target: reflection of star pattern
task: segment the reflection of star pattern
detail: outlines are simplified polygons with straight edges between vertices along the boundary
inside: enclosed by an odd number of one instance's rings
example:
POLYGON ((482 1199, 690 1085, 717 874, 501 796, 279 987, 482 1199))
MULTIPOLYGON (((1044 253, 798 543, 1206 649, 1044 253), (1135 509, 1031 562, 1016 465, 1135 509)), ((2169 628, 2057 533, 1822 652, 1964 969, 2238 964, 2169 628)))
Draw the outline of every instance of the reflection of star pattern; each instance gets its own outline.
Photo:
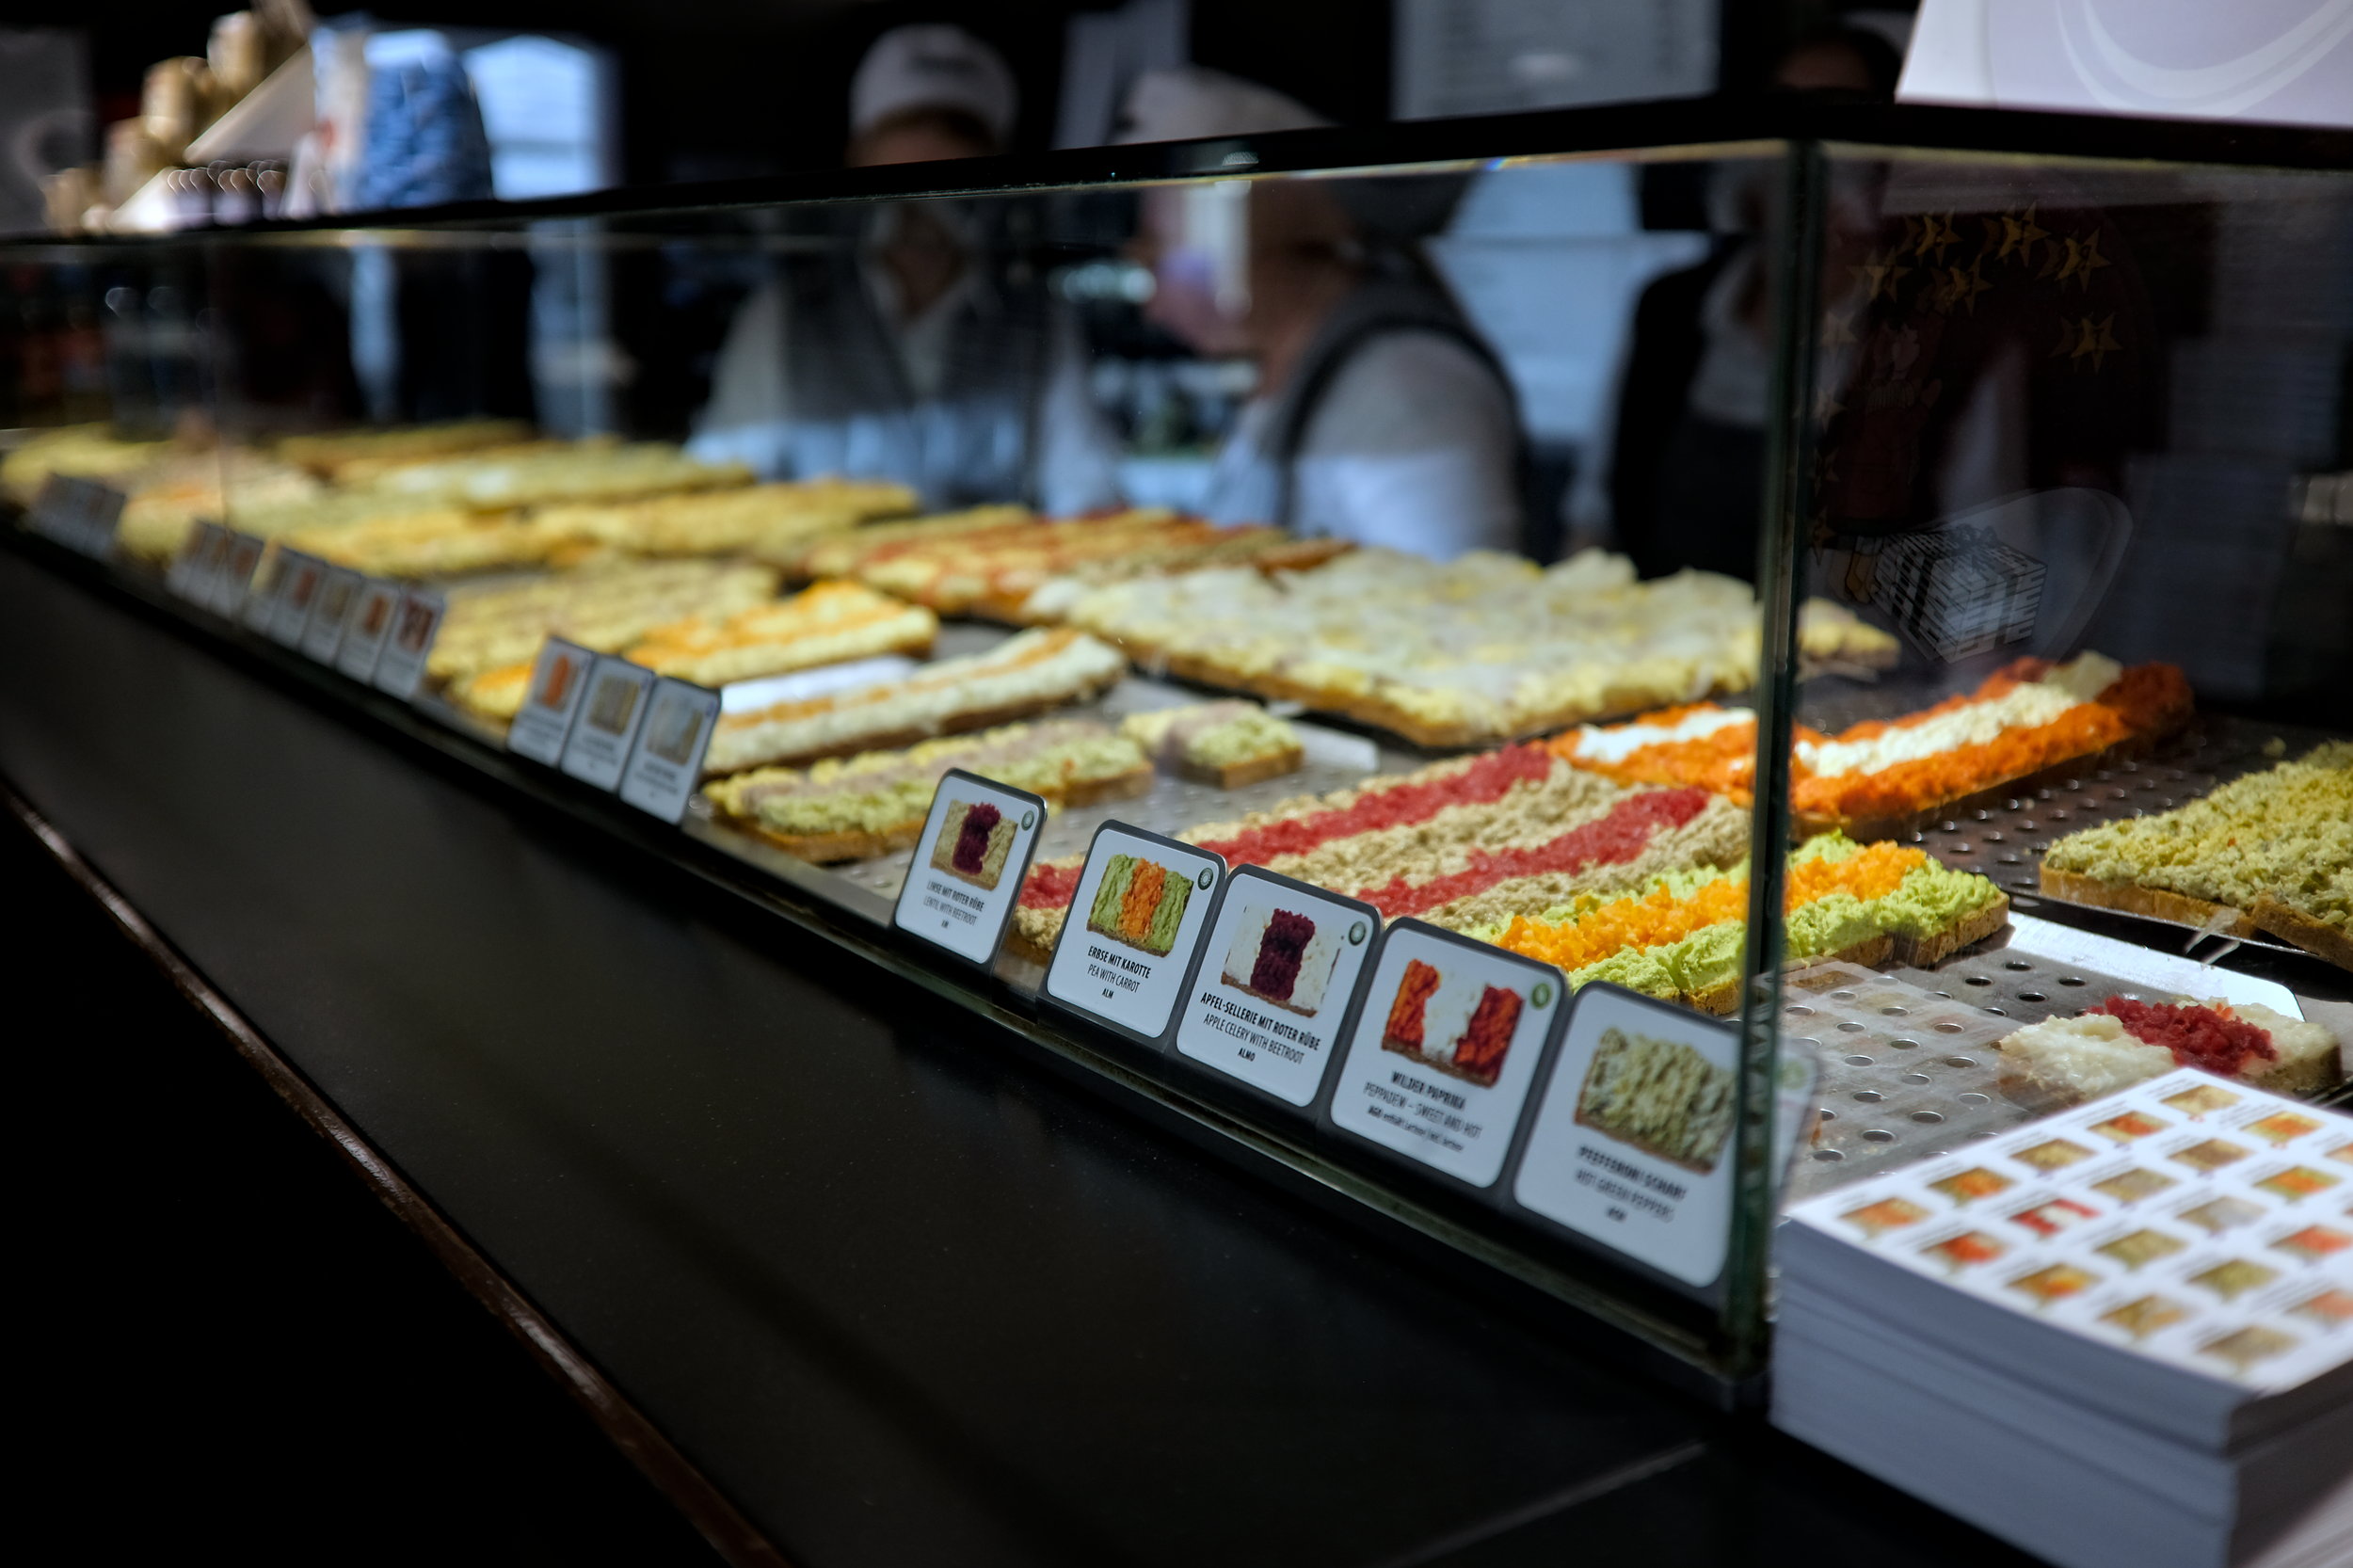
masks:
POLYGON ((1966 269, 1956 266, 1945 270, 1945 279, 1938 292, 1937 306, 1945 311, 1962 307, 1973 316, 1977 296, 1993 286, 1981 273, 1982 257, 1973 259, 1966 269))
POLYGON ((1817 395, 1815 416, 1818 424, 1827 424, 1846 410, 1848 406, 1836 397, 1832 390, 1825 388, 1818 391, 1817 395))
POLYGON ((2062 284, 2072 278, 2082 287, 2088 289, 2091 275, 2094 271, 2111 264, 2099 251, 2099 234, 2095 229, 2080 242, 2073 238, 2065 238, 2065 262, 2057 273, 2057 280, 2062 284))
POLYGON ((2085 360, 2089 359, 2091 369, 2096 373, 2103 369, 2106 354, 2123 352, 2123 346, 2112 333, 2116 314, 2112 312, 2096 322, 2087 315, 2071 323, 2062 316, 2059 341, 2050 356, 2055 358, 2064 355, 2074 368, 2081 369, 2085 360))
POLYGON ((2031 203, 2021 218, 2005 214, 2002 219, 2002 238, 1996 260, 2009 260, 2014 252, 2030 264, 2032 247, 2050 236, 2047 232, 2036 224, 2036 206, 2031 203))
POLYGON ((1850 345, 1858 341, 1851 326, 1852 314, 1831 312, 1825 313, 1822 329, 1822 344, 1824 347, 1850 345))
POLYGON ((1912 250, 1916 258, 1932 260, 1941 265, 1946 248, 1960 241, 1961 235, 1952 223, 1952 214, 1948 212, 1941 220, 1934 215, 1928 215, 1922 221, 1920 236, 1912 250))
POLYGON ((1876 251, 1867 256, 1865 264, 1848 267, 1857 280, 1868 284, 1867 300, 1877 300, 1883 292, 1890 300, 1895 298, 1897 283, 1913 269, 1895 264, 1893 255, 1883 257, 1876 251))

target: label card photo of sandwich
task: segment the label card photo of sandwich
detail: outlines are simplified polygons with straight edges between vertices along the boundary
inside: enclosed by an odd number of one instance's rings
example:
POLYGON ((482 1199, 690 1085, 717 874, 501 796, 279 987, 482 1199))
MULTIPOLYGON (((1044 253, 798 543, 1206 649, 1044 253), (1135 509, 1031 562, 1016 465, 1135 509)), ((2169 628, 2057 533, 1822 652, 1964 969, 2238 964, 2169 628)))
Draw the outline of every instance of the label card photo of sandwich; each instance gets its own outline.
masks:
POLYGON ((1605 982, 1579 990, 1510 1191, 1517 1205, 1577 1235, 1638 1260, 1689 1288, 1706 1288, 1719 1280, 1727 1253, 1733 1204, 1733 1133, 1738 1110, 1737 1026, 1605 982))
POLYGON ((1311 1106, 1340 1044, 1345 1015, 1381 924, 1376 909, 1255 866, 1242 866, 1229 876, 1182 1003, 1174 1042, 1177 1054, 1248 1085, 1303 1112, 1311 1106))
POLYGON ((1223 858, 1190 844, 1111 821, 1096 831, 1048 968, 1044 990, 1048 1000, 1145 1043, 1158 1045, 1167 1033, 1225 867, 1223 858))
POLYGON ((943 775, 917 843, 894 912, 894 927, 983 968, 992 966, 1014 911, 1048 810, 1042 797, 953 768, 943 775))
POLYGON ((1562 1012, 1564 984, 1557 968, 1410 919, 1385 932, 1349 1035, 1348 1048, 1323 1115, 1332 1126, 1481 1190, 1496 1185, 1549 1037, 1562 1012))

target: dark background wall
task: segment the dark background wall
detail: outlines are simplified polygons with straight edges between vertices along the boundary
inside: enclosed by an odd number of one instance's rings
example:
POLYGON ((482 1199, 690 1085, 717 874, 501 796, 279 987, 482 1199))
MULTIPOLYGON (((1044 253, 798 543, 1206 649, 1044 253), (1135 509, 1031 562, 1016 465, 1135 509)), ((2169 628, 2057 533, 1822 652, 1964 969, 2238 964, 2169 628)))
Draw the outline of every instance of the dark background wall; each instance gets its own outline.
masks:
MULTIPOLYGON (((503 0, 418 7, 412 1, 380 10, 383 22, 569 33, 614 49, 620 67, 625 179, 635 184, 823 168, 840 155, 851 75, 869 42, 886 29, 909 22, 954 21, 997 44, 1013 66, 1022 88, 1021 148, 1047 146, 1055 122, 1066 18, 1095 8, 1064 0, 1007 0, 961 5, 918 0, 503 0)), ((1191 36, 1193 60, 1277 87, 1343 124, 1385 120, 1390 104, 1392 29, 1391 0, 1193 0, 1191 36)), ((147 65, 170 54, 202 54, 212 19, 234 0, 108 0, 100 24, 91 12, 62 7, 26 8, 9 23, 88 27, 101 124, 134 114, 147 65)), ((1832 0, 1724 0, 1721 41, 1726 88, 1740 91, 1762 80, 1785 42, 1835 8, 1832 0)), ((1877 0, 1883 8, 1909 8, 1903 0, 1877 0)))

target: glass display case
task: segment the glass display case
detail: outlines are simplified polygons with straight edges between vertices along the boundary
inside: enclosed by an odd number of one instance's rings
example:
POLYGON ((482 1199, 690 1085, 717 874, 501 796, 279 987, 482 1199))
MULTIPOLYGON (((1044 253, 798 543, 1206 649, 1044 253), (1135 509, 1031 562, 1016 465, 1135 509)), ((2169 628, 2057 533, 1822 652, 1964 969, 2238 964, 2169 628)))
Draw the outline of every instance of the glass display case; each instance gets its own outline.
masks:
POLYGON ((23 546, 172 607, 197 640, 228 639, 627 844, 681 859, 891 974, 953 995, 1221 1141, 1630 1334, 1721 1389, 1754 1388, 1769 1357, 1779 1212, 1952 1164, 2134 1084, 2193 1067, 2317 1103, 2340 1094, 2353 988, 2346 718, 2353 186, 2342 134, 1796 104, 1598 111, 878 169, 738 187, 356 216, 150 240, 9 247, 6 479, 23 546))

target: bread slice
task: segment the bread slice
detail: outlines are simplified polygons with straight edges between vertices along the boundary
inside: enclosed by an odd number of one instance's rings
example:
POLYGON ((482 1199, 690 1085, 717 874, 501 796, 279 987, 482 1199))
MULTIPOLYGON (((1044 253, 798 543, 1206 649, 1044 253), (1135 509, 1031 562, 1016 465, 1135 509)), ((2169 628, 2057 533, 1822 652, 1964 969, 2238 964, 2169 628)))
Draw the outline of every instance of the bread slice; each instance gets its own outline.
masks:
POLYGON ((2039 870, 2039 886, 2043 895, 2066 902, 2141 915, 2186 926, 2209 928, 2223 936, 2245 937, 2256 935, 2256 923, 2243 913, 2205 900, 2133 884, 2110 882, 2055 869, 2044 863, 2039 870), (2236 917, 2227 921, 2219 920, 2226 913, 2236 917))
POLYGON ((1077 782, 1063 790, 1048 792, 1043 796, 1051 804, 1079 807, 1135 797, 1149 792, 1154 781, 1154 770, 1148 761, 1122 773, 1077 782))
POLYGON ((1044 968, 1050 964, 1053 951, 1067 917, 1067 909, 1057 906, 1016 906, 1005 939, 1005 950, 1013 955, 1044 968))
POLYGON ((1223 789, 1231 790, 1278 777, 1300 769, 1305 763, 1305 747, 1294 746, 1222 766, 1202 766, 1187 763, 1177 770, 1184 776, 1223 789))
MULTIPOLYGON (((1952 926, 1921 938, 1899 936, 1892 939, 1896 962, 1910 967, 1925 968, 1936 967, 1953 954, 1997 933, 2009 921, 2009 901, 2006 894, 1964 916, 1952 926)), ((1870 960, 1857 960, 1871 968, 1870 960)))
POLYGON ((2293 908, 2267 894, 2257 900, 2248 916, 2258 929, 2289 942, 2343 968, 2353 969, 2353 936, 2293 908))
POLYGON ((822 834, 797 835, 777 832, 748 819, 724 815, 723 821, 802 859, 821 865, 870 858, 912 847, 921 836, 923 818, 878 831, 849 830, 822 834))

